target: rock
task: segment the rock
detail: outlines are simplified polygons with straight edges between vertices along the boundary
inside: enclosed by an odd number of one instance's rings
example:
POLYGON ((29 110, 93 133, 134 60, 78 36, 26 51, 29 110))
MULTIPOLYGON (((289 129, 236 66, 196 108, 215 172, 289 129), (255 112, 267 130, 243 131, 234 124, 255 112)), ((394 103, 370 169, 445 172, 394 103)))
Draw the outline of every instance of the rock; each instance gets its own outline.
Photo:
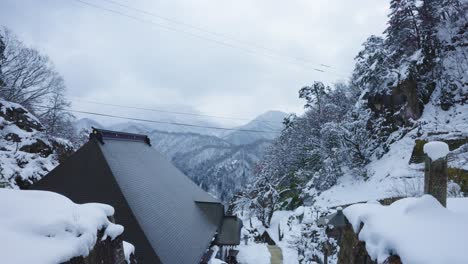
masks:
POLYGON ((51 139, 52 147, 54 151, 57 155, 57 158, 59 162, 60 163, 64 162, 67 158, 73 154, 75 150, 73 146, 70 143, 55 139, 51 139))
POLYGON ((16 134, 12 133, 7 133, 9 134, 5 135, 4 139, 8 141, 17 142, 17 143, 21 142, 21 138, 16 134))
POLYGON ((18 150, 26 152, 38 154, 42 157, 47 157, 53 153, 53 151, 51 147, 42 140, 40 139, 36 139, 36 142, 32 144, 23 146, 18 150))
POLYGON ((23 190, 25 189, 29 189, 30 187, 35 181, 32 180, 34 179, 24 179, 20 176, 18 175, 14 177, 14 180, 17 187, 23 190))
POLYGON ((29 132, 33 132, 33 130, 44 131, 45 129, 41 123, 36 119, 32 117, 30 113, 20 106, 18 104, 17 107, 13 106, 6 106, 0 102, 0 109, 4 111, 0 111, 0 117, 3 117, 7 121, 13 122, 17 126, 21 129, 29 132))
MULTIPOLYGON (((346 226, 340 229, 336 228, 331 232, 327 232, 327 235, 334 238, 340 241, 339 246, 340 250, 338 256, 338 264, 377 264, 377 262, 372 260, 368 254, 365 242, 359 241, 358 234, 355 233, 350 223, 347 222, 346 226), (341 239, 337 239, 339 235, 341 239)), ((396 255, 392 255, 386 259, 382 264, 402 264, 400 257, 396 255)), ((360 229, 362 229, 363 225, 362 223, 360 229)))
POLYGON ((423 112, 424 104, 419 100, 417 92, 417 82, 409 80, 404 82, 403 82, 391 90, 390 94, 384 94, 366 95, 365 97, 368 101, 368 107, 378 116, 384 116, 388 124, 392 124, 394 128, 412 125, 413 120, 416 120, 420 118, 423 112))
POLYGON ((399 256, 391 255, 393 256, 391 256, 385 260, 383 264, 402 264, 401 260, 399 256))
MULTIPOLYGON (((113 240, 109 237, 103 241, 102 239, 104 231, 100 230, 98 233, 98 236, 96 244, 87 257, 75 257, 68 261, 63 263, 64 264, 121 264, 126 264, 125 256, 123 248, 123 241, 120 235, 113 240)), ((130 257, 135 261, 130 264, 136 264, 135 257, 136 256, 130 257)))
POLYGON ((347 225, 343 228, 342 232, 342 239, 340 245, 339 244, 340 249, 338 257, 338 264, 376 264, 369 256, 365 247, 365 242, 359 241, 358 236, 354 231, 351 225, 348 222, 347 225))
POLYGON ((3 166, 3 172, 0 172, 0 182, 8 182, 7 187, 25 189, 39 180, 57 165, 65 160, 74 150, 73 145, 66 140, 58 138, 50 137, 45 131, 42 125, 37 118, 20 105, 6 101, 0 100, 0 166, 3 166))

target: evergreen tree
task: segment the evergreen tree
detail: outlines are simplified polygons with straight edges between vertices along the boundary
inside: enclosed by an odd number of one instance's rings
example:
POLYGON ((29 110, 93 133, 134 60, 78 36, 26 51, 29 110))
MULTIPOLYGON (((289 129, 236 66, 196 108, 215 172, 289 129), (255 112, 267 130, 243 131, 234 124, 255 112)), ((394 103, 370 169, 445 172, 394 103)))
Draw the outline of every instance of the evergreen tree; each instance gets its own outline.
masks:
POLYGON ((389 93, 388 86, 386 82, 389 75, 390 68, 388 60, 388 53, 385 47, 383 38, 372 35, 366 41, 363 45, 363 50, 359 52, 355 59, 356 63, 352 78, 353 85, 361 90, 372 94, 383 93, 389 93))
POLYGON ((403 62, 416 52, 421 46, 422 39, 421 36, 420 22, 418 16, 417 0, 391 0, 390 5, 390 10, 388 26, 384 33, 387 35, 385 43, 386 47, 390 55, 389 57, 394 67, 403 62))

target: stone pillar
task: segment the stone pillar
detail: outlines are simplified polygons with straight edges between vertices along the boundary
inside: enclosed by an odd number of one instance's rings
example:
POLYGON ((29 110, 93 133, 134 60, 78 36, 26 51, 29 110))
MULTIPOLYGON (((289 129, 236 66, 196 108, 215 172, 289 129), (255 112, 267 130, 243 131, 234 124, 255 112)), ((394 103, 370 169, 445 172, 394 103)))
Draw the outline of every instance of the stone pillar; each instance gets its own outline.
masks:
POLYGON ((442 142, 429 142, 424 147, 424 151, 426 155, 425 160, 425 168, 424 189, 424 193, 432 195, 435 199, 436 198, 445 208, 447 203, 447 186, 448 178, 447 163, 448 145, 442 142))

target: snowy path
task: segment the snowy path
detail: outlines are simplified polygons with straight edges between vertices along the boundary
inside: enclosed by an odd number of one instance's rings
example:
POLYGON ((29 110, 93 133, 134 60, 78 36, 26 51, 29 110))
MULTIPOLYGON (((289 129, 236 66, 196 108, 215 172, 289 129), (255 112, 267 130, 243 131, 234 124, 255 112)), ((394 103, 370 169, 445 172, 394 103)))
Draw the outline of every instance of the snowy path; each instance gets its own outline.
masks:
POLYGON ((283 260, 282 251, 280 247, 276 246, 270 246, 269 244, 268 249, 270 253, 271 257, 270 262, 271 260, 271 264, 283 264, 283 260))

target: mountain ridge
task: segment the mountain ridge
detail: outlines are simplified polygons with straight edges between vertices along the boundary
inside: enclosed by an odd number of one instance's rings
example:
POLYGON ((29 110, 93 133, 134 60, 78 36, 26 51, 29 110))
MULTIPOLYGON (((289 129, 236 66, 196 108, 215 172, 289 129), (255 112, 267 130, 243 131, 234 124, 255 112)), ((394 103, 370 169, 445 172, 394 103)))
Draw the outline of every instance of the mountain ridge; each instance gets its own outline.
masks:
POLYGON ((83 124, 88 126, 88 130, 94 127, 148 135, 154 148, 160 151, 199 186, 225 202, 229 201, 235 193, 239 191, 253 179, 256 163, 262 158, 264 153, 271 143, 276 133, 268 134, 260 132, 244 132, 243 129, 253 130, 278 129, 282 127, 282 120, 288 114, 278 111, 268 111, 242 126, 237 127, 237 130, 227 132, 221 135, 198 133, 198 130, 190 131, 185 130, 175 131, 160 130, 143 123, 131 122, 121 123, 108 126, 102 125, 98 122, 89 118, 77 120, 77 127, 83 128, 83 124))

